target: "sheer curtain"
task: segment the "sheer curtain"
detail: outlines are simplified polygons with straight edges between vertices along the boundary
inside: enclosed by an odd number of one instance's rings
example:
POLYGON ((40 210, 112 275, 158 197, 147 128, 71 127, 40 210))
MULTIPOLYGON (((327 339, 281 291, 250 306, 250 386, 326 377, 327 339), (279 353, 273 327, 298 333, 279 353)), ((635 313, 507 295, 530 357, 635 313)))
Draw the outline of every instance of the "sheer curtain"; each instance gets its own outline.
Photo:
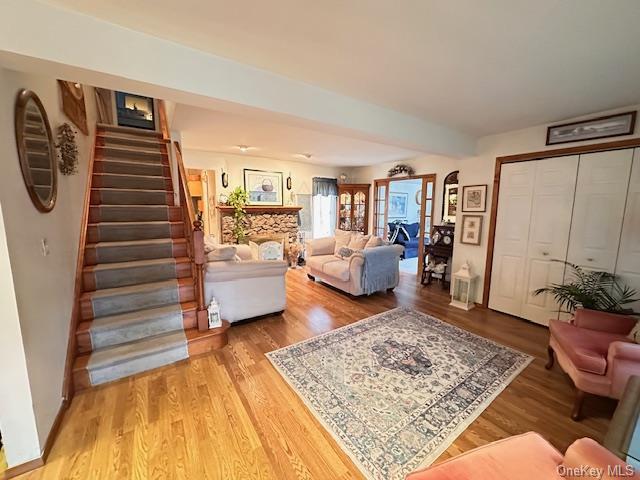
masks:
POLYGON ((313 180, 313 238, 319 238, 333 236, 335 231, 337 219, 337 198, 338 192, 336 179, 316 177, 313 180))

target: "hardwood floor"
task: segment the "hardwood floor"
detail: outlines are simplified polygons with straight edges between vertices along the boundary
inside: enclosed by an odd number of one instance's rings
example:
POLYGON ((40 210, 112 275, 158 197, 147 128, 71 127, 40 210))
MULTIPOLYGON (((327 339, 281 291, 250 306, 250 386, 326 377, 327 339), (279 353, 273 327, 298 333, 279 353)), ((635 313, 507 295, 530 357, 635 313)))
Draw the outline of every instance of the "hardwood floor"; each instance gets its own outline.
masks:
POLYGON ((288 272, 288 307, 284 314, 233 326, 229 331, 229 344, 224 350, 81 393, 74 398, 46 465, 22 478, 45 479, 75 478, 80 479, 150 478, 165 479, 330 479, 363 478, 358 470, 273 368, 263 353, 279 348, 401 305, 410 306, 461 327, 532 355, 536 358, 449 448, 438 461, 488 442, 531 430, 538 431, 562 451, 577 438, 588 436, 601 442, 616 402, 594 397, 587 397, 584 409, 585 419, 577 424, 570 419, 573 391, 570 382, 558 368, 545 371, 548 329, 482 308, 466 312, 448 306, 449 296, 436 285, 426 288, 419 286, 412 275, 403 274, 401 283, 394 293, 352 298, 322 284, 309 281, 301 270, 288 272))

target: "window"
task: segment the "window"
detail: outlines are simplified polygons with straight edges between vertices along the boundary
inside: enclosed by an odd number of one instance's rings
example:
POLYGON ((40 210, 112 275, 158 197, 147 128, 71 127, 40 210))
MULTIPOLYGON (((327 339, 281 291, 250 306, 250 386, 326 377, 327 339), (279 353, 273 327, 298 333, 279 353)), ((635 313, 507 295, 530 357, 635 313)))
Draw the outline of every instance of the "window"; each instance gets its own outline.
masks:
POLYGON ((337 196, 333 195, 315 195, 313 198, 313 238, 320 238, 333 236, 335 231, 337 214, 336 210, 337 206, 337 196))

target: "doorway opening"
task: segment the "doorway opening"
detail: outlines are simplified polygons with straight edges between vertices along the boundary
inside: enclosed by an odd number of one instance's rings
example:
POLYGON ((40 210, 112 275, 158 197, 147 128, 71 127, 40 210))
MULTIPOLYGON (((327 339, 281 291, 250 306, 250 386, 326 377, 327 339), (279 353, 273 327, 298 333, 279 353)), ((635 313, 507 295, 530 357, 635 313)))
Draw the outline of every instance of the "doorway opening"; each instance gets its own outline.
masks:
POLYGON ((416 275, 421 275, 423 268, 425 246, 430 242, 430 235, 433 224, 433 200, 435 192, 436 174, 429 174, 406 177, 375 180, 374 185, 374 219, 373 223, 375 235, 382 237, 395 244, 402 245, 405 249, 400 264, 400 271, 416 275))

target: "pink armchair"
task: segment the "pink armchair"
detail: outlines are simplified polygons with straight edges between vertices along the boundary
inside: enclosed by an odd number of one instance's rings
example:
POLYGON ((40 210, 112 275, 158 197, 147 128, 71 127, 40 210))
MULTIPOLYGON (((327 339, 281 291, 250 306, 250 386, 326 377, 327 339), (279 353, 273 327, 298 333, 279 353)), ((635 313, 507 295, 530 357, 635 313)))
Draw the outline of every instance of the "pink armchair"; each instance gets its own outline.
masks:
POLYGON ((575 421, 580 418, 583 400, 587 393, 619 399, 623 392, 628 379, 632 375, 640 375, 640 344, 633 343, 627 336, 636 323, 636 319, 628 316, 583 309, 578 309, 570 322, 550 320, 550 338, 548 350, 549 358, 546 368, 551 369, 554 363, 554 353, 560 366, 571 378, 576 388, 576 398, 571 416, 575 421))
POLYGON ((464 453, 446 461, 408 475, 405 480, 544 480, 548 479, 563 480, 576 480, 580 478, 599 478, 603 480, 609 480, 625 478, 629 480, 640 480, 640 475, 633 468, 591 439, 583 438, 576 441, 568 448, 564 456, 537 433, 531 432, 497 441, 464 453))

